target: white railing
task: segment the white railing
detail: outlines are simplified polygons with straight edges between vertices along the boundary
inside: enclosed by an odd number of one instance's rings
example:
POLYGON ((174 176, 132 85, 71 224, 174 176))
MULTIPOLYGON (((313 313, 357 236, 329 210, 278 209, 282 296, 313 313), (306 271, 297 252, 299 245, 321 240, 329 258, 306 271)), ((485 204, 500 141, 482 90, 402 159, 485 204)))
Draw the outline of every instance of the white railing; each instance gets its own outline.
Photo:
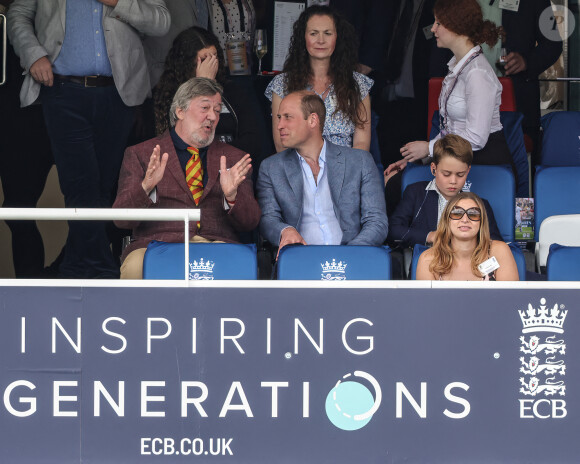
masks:
POLYGON ((200 221, 200 209, 115 209, 81 208, 0 208, 0 220, 101 220, 108 221, 112 220, 147 221, 184 221, 184 246, 185 250, 184 273, 184 278, 187 283, 189 279, 189 221, 200 221))

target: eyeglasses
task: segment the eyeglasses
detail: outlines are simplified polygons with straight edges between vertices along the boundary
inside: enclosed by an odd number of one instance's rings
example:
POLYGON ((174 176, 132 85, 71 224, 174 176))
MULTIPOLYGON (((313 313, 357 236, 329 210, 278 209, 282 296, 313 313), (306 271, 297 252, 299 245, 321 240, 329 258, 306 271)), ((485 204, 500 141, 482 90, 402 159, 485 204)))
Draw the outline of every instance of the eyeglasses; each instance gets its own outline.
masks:
POLYGON ((449 214, 449 218, 453 220, 461 220, 466 213, 468 217, 472 221, 481 221, 481 211, 478 207, 473 207, 466 210, 464 208, 456 206, 451 210, 449 214))

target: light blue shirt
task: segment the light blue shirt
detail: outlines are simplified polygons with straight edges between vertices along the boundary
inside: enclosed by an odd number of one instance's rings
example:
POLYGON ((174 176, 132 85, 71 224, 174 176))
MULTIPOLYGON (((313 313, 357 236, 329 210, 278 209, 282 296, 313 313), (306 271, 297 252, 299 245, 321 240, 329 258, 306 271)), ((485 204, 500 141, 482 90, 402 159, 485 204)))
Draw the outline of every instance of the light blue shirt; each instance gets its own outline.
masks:
POLYGON ((318 183, 315 182, 314 176, 310 167, 303 157, 298 153, 299 162, 302 169, 303 179, 303 201, 302 212, 298 229, 300 234, 309 245, 340 245, 343 234, 338 220, 335 214, 328 181, 325 156, 326 156, 326 140, 323 145, 318 161, 320 169, 318 176, 318 183))
POLYGON ((79 76, 92 75, 112 76, 112 68, 108 57, 102 23, 103 4, 96 0, 75 0, 66 2, 66 19, 65 36, 61 50, 53 65, 53 71, 58 74, 79 76))

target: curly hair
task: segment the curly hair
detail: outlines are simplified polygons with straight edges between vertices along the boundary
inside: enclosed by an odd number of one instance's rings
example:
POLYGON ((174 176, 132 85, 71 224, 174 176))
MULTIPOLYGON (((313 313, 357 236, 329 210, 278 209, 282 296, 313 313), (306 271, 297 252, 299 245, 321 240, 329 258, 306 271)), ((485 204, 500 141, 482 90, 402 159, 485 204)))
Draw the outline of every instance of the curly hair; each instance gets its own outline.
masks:
POLYGON ((360 104, 362 102, 359 87, 353 76, 353 72, 358 64, 358 40, 354 28, 343 16, 326 6, 311 6, 302 13, 294 24, 288 56, 285 62, 283 71, 286 75, 287 92, 289 93, 307 88, 313 75, 308 52, 306 46, 306 30, 309 19, 314 16, 328 16, 333 20, 337 34, 336 45, 330 60, 329 76, 332 81, 337 100, 337 110, 347 115, 357 126, 362 127, 366 122, 366 116, 360 104))
POLYGON ((197 54, 201 50, 212 46, 216 47, 219 64, 216 80, 223 86, 226 77, 223 51, 216 36, 210 32, 200 27, 192 27, 181 32, 175 39, 166 59, 163 73, 153 92, 155 127, 156 134, 159 135, 169 128, 169 110, 174 96, 180 85, 194 77, 197 64, 197 54))
POLYGON ((492 47, 497 43, 498 39, 506 37, 502 26, 497 26, 492 22, 487 20, 483 21, 483 14, 480 6, 476 0, 437 0, 433 9, 434 14, 439 22, 447 29, 459 35, 466 36, 475 45, 479 45, 485 43, 492 47))
POLYGON ((429 266, 429 271, 436 276, 443 276, 449 273, 453 267, 454 253, 451 243, 452 235, 449 215, 451 211, 461 200, 470 199, 474 201, 481 212, 481 217, 480 221, 476 247, 472 254, 471 261, 471 270, 474 275, 480 275, 477 266, 483 262, 488 258, 491 242, 488 219, 484 203, 479 196, 471 192, 461 192, 450 200, 447 204, 443 212, 437 228, 436 237, 433 246, 433 258, 429 266))

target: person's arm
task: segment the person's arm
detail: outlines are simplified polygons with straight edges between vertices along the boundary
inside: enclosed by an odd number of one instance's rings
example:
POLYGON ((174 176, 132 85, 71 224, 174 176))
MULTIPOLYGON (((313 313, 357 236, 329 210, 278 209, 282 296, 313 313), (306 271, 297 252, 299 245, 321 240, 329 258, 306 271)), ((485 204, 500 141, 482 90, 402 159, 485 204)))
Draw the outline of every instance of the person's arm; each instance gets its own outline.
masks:
POLYGON ((497 91, 496 84, 493 77, 489 75, 484 71, 479 69, 475 69, 468 73, 465 88, 465 100, 467 111, 465 129, 461 131, 457 131, 457 135, 461 136, 470 142, 474 151, 483 149, 487 143, 491 130, 492 117, 496 107, 496 95, 497 91))
MULTIPOLYGON (((514 19, 514 26, 527 27, 534 27, 534 32, 533 37, 529 37, 534 41, 532 48, 525 50, 513 50, 508 54, 506 66, 506 75, 516 74, 523 71, 529 77, 533 79, 537 78, 539 74, 544 71, 557 61, 562 51, 562 41, 554 41, 549 39, 540 29, 539 24, 540 24, 539 17, 546 8, 552 8, 550 0, 536 0, 532 2, 534 4, 533 25, 524 25, 514 19)), ((510 42, 509 31, 508 32, 508 43, 510 42)))
POLYGON ((220 184, 225 199, 229 205, 228 218, 235 230, 242 231, 250 231, 257 227, 260 220, 261 212, 253 193, 251 157, 247 154, 243 156, 229 168, 227 168, 228 162, 233 163, 237 158, 230 161, 227 156, 222 155, 220 159, 220 184))
POLYGON ((386 214, 386 208, 383 189, 382 180, 371 156, 368 152, 361 152, 362 174, 360 200, 360 214, 361 230, 347 245, 372 245, 377 246, 382 245, 388 234, 388 220, 386 214))
POLYGON ((171 22, 170 14, 163 0, 98 0, 102 3, 112 8, 109 16, 129 24, 142 34, 150 36, 164 36, 169 30, 171 22))
POLYGON ((279 132, 277 128, 278 124, 278 112, 279 108, 282 98, 274 92, 272 94, 272 133, 275 146, 276 152, 280 152, 284 150, 284 148, 281 143, 279 132))
POLYGON ((496 258, 500 266, 495 272, 496 280, 499 281, 519 281, 518 269, 509 246, 503 242, 494 240, 491 247, 491 255, 496 258))
MULTIPOLYGON (((120 173, 118 191, 112 208, 148 208, 155 204, 150 195, 160 181, 163 177, 168 158, 168 153, 161 154, 159 144, 153 150, 146 166, 142 164, 136 152, 130 147, 126 149, 120 173)), ((119 228, 126 229, 134 229, 139 225, 139 221, 116 220, 115 223, 119 228)))
POLYGON ((356 126, 353 136, 353 148, 369 151, 370 147, 371 137, 371 106, 370 97, 368 94, 360 104, 359 109, 360 113, 364 115, 365 122, 363 127, 356 126))
POLYGON ((40 43, 36 35, 34 24, 34 20, 36 15, 37 5, 37 0, 17 0, 11 4, 8 11, 7 18, 7 29, 10 41, 20 59, 20 63, 26 72, 30 70, 31 66, 40 59, 48 56, 48 52, 40 43))
POLYGON ((436 280, 436 278, 429 269, 429 266, 433 258, 433 254, 432 249, 430 249, 423 252, 419 258, 417 266, 416 275, 416 280, 436 280))
POLYGON ((262 214, 260 222, 260 232, 264 238, 277 247, 280 242, 282 231, 288 227, 293 227, 292 225, 285 222, 281 207, 278 201, 270 168, 272 158, 268 158, 261 163, 257 183, 257 195, 262 214))
POLYGON ((412 247, 416 244, 424 245, 427 241, 428 235, 432 231, 425 222, 415 221, 423 208, 427 208, 426 196, 430 193, 424 190, 425 183, 421 182, 416 185, 411 185, 405 189, 403 196, 389 220, 389 234, 388 239, 391 241, 401 241, 404 245, 412 247))

